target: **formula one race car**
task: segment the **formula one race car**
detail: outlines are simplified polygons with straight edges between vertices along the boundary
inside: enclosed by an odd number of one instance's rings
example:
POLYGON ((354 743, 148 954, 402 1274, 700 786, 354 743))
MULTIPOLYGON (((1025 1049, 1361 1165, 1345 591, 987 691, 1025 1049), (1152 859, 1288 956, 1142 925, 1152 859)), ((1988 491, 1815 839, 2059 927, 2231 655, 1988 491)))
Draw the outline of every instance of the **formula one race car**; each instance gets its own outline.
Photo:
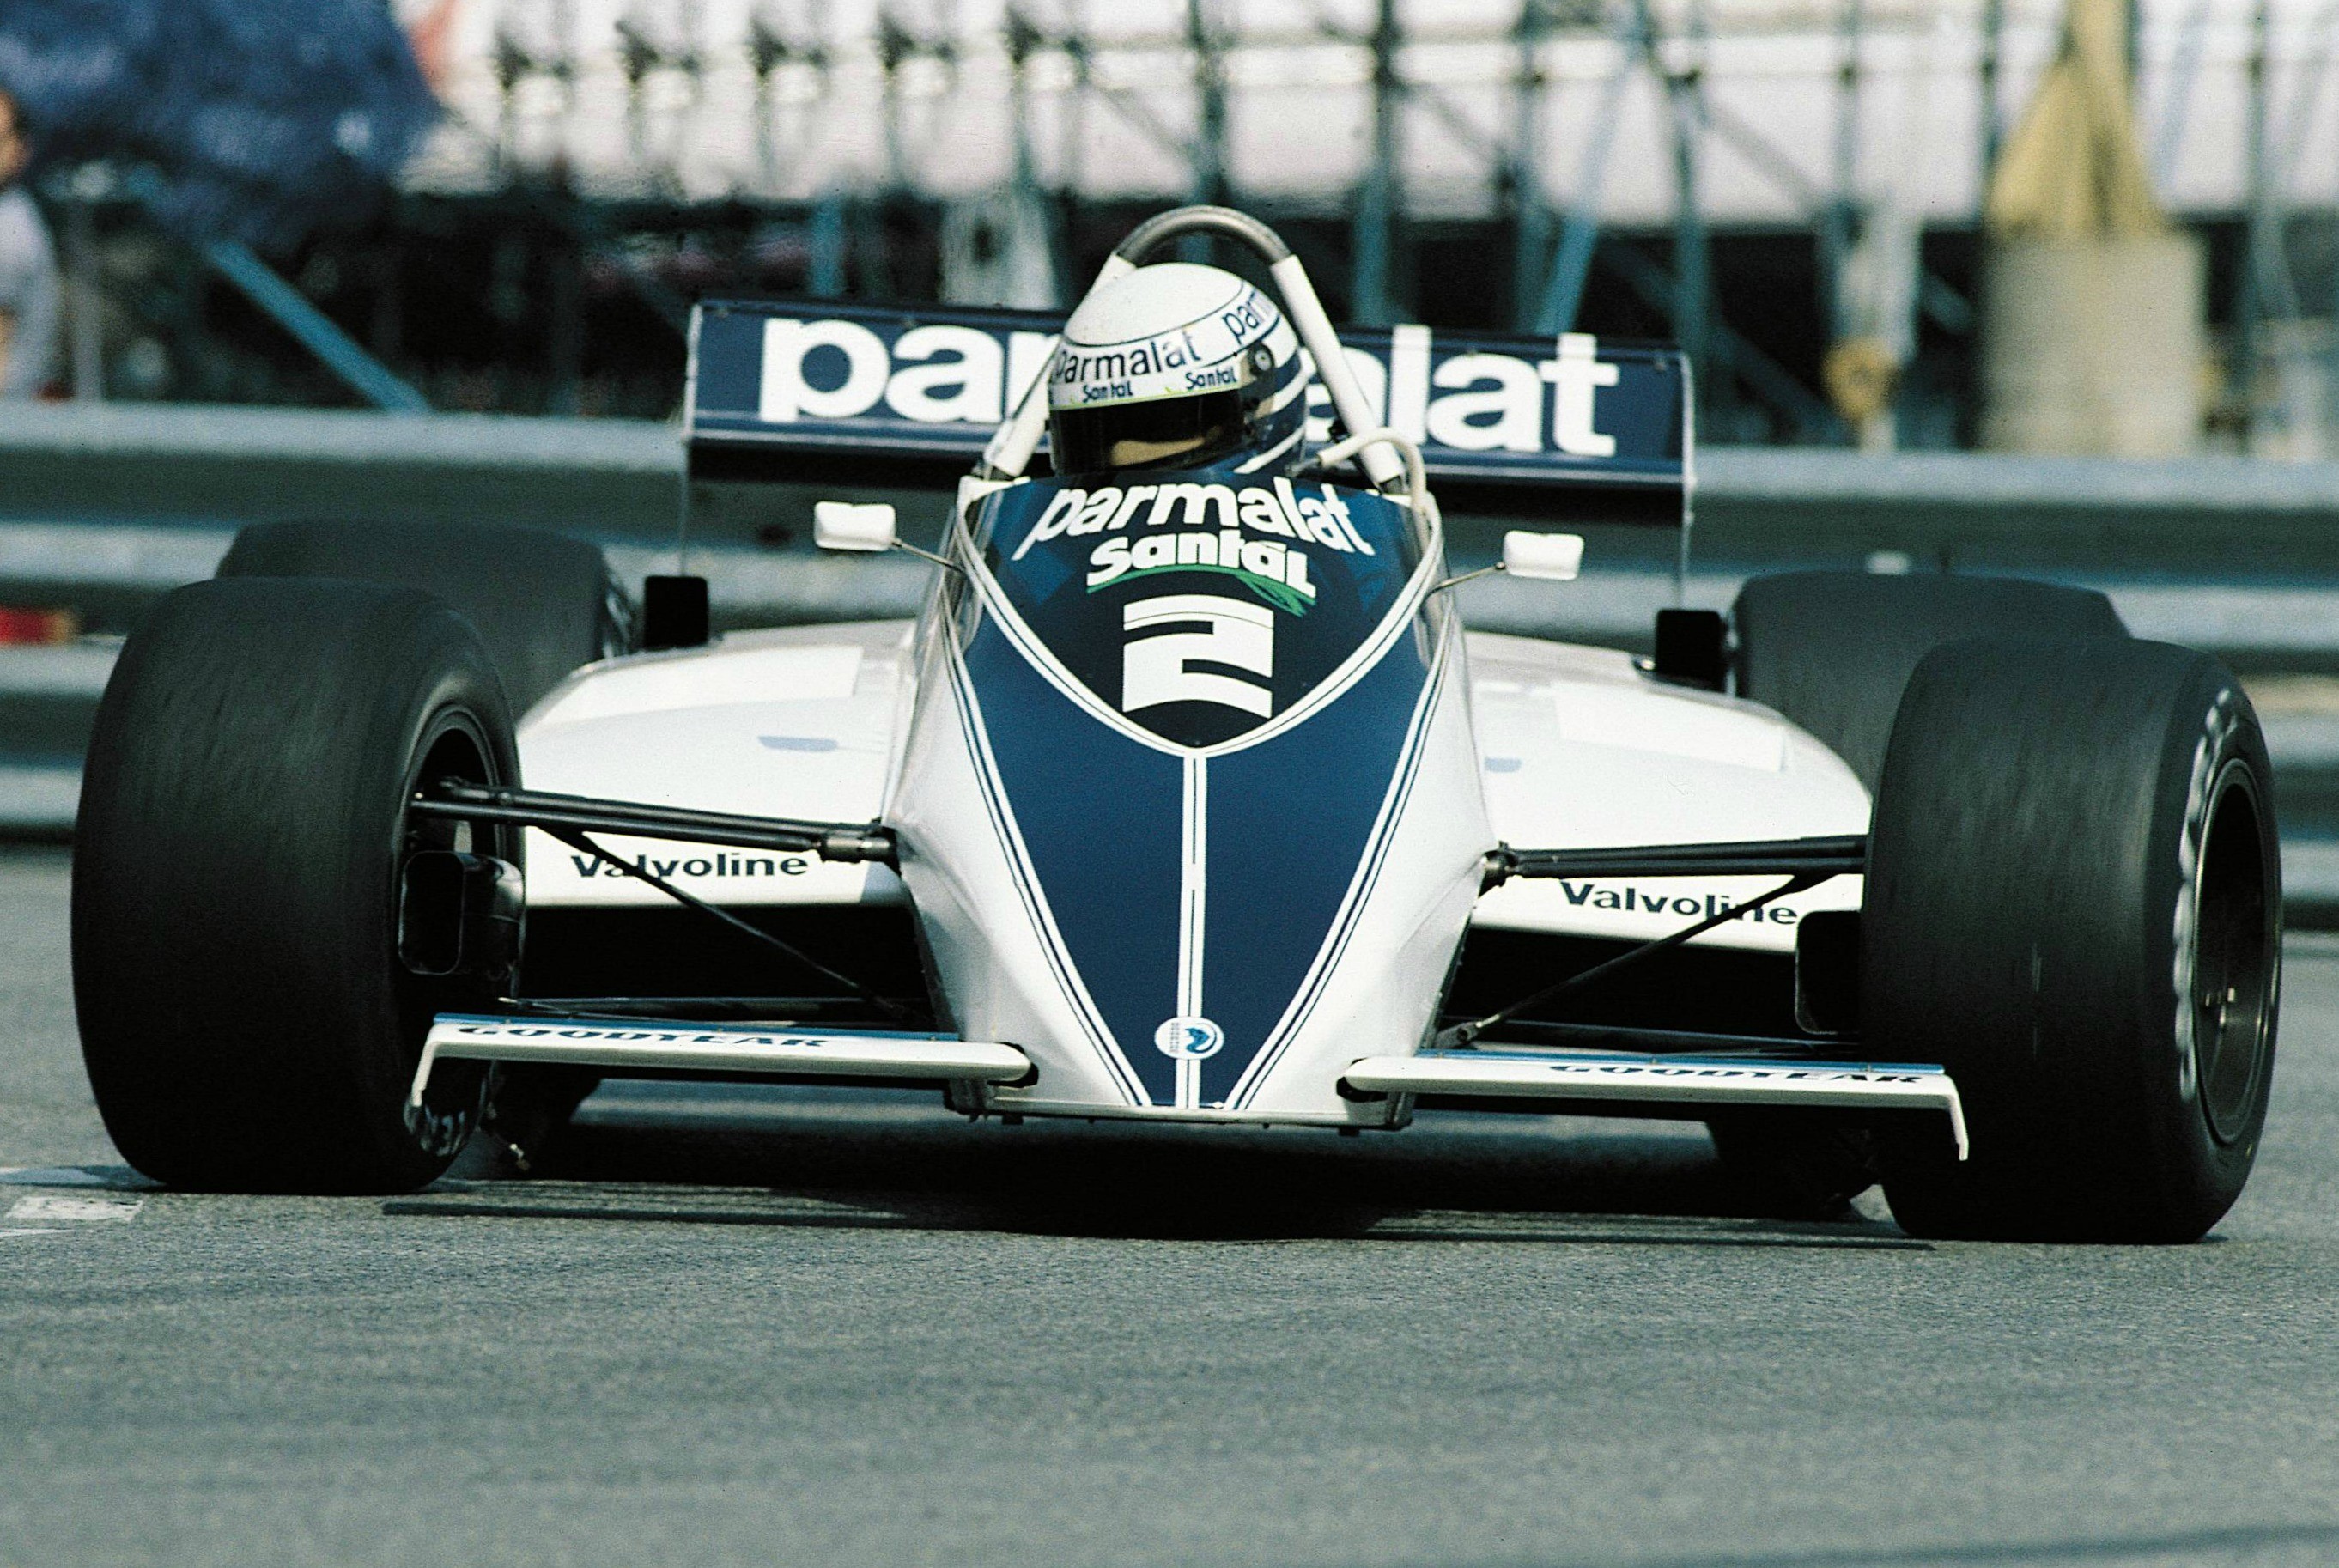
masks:
POLYGON ((651 578, 644 636, 591 545, 518 529, 248 528, 215 579, 171 595, 125 645, 90 752, 76 852, 73 955, 85 1059, 107 1126, 126 1159, 163 1182, 197 1188, 383 1191, 432 1181, 482 1125, 523 1146, 612 1074, 932 1086, 962 1114, 1400 1129, 1423 1108, 1703 1119, 1725 1159, 1797 1201, 1835 1203, 1880 1179, 1900 1225, 1921 1236, 2194 1238, 2241 1193, 2261 1137, 2275 1050, 2281 899, 2266 749, 2240 685, 2208 656, 2129 638, 2100 594, 2002 579, 1811 573, 1750 580, 1732 612, 1662 611, 1652 656, 1463 629, 1454 588, 1474 576, 1567 580, 1588 544, 1686 536, 1693 400, 1677 354, 1597 342, 1334 330, 1298 261, 1265 225, 1221 208, 1182 208, 1132 232, 1070 319, 791 303, 705 304, 695 322, 686 438, 695 480, 772 484, 830 549, 925 556, 918 616, 706 636, 703 579, 651 578), (1248 249, 1281 301, 1228 271, 1147 258, 1188 235, 1248 249), (1433 477, 1476 560, 1456 574, 1433 477), (904 507, 940 526, 901 538, 904 507))

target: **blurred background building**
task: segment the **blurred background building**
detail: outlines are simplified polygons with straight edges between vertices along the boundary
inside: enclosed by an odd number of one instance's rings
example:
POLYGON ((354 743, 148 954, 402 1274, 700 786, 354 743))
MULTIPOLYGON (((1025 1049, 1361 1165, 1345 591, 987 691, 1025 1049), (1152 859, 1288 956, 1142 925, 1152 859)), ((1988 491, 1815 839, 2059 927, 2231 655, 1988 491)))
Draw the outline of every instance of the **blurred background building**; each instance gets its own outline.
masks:
POLYGON ((1678 339, 1697 360, 1707 440, 2147 454, 2222 449, 2310 458, 2339 448, 2339 4, 2330 0, 395 0, 415 66, 444 108, 378 194, 230 239, 163 215, 137 179, 138 150, 79 143, 44 160, 38 183, 73 279, 63 390, 74 397, 321 403, 425 401, 435 408, 666 417, 678 396, 688 301, 720 291, 1041 305, 1063 302, 1136 217, 1179 200, 1226 200, 1261 213, 1295 241, 1337 311, 1357 320, 1678 339))

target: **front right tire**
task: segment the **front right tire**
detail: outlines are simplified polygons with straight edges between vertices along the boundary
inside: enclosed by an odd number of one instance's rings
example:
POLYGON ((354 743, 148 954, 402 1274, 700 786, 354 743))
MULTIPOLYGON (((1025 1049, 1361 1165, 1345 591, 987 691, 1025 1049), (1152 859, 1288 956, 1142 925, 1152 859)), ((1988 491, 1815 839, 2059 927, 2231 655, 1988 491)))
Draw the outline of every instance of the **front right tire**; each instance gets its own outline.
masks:
POLYGON ((165 597, 127 642, 102 701, 87 759, 74 850, 72 938, 74 991, 85 1063, 108 1133, 131 1165, 169 1186, 206 1189, 317 1192, 409 1191, 443 1172, 479 1119, 487 1077, 476 1065, 449 1063, 417 1115, 406 1102, 433 1014, 489 1009, 507 976, 411 973, 398 957, 399 895, 403 862, 419 849, 458 849, 518 862, 518 832, 421 819, 409 806, 419 786, 449 775, 485 784, 519 782, 511 719, 497 673, 472 626, 443 603, 417 590, 350 581, 250 577, 196 584, 165 597))

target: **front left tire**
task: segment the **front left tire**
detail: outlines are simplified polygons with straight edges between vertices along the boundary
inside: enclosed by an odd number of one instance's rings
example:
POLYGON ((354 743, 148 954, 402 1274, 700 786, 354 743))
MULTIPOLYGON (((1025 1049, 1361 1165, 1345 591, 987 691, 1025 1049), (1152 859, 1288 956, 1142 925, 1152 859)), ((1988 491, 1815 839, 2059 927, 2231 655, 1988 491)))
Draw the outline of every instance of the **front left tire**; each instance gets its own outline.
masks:
POLYGON ((2240 1197, 2260 1145, 2273 1073, 2280 981, 2281 885, 2271 771, 2260 725, 2239 683, 2213 657, 2165 644, 2110 640, 1977 639, 1939 647, 1916 667, 1890 737, 1875 804, 1862 922, 1860 1027, 1871 1058, 1941 1063, 1959 1088, 1972 1142, 1969 1160, 1954 1161, 1939 1143, 1887 1153, 1884 1190, 1901 1226, 1920 1237, 2181 1243, 2205 1235, 2240 1197))
MULTIPOLYGON (((1891 576, 1841 570, 1773 574, 1751 577, 1742 585, 1731 612, 1735 695, 1761 702, 1831 747, 1873 794, 1904 691, 1917 666, 1939 646, 1978 636, 2126 641, 2129 636, 2107 597, 2099 591, 2017 578, 1934 573, 1891 576)), ((1716 1150, 1748 1204, 1762 1212, 1801 1218, 1841 1215, 1850 1198, 1877 1183, 1874 1140, 1828 1119, 1771 1116, 1709 1120, 1716 1150)))

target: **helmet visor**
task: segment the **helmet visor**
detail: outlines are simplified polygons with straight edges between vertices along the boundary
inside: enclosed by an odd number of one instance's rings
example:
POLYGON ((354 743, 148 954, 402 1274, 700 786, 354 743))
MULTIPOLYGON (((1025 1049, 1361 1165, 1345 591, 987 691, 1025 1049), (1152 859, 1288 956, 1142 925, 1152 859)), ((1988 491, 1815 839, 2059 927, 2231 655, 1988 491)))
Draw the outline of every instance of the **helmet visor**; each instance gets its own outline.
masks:
POLYGON ((1056 474, 1069 478, 1152 468, 1184 469, 1205 466, 1241 448, 1247 434, 1242 392, 1231 390, 1204 395, 1083 409, 1059 409, 1051 415, 1051 458, 1056 474))

